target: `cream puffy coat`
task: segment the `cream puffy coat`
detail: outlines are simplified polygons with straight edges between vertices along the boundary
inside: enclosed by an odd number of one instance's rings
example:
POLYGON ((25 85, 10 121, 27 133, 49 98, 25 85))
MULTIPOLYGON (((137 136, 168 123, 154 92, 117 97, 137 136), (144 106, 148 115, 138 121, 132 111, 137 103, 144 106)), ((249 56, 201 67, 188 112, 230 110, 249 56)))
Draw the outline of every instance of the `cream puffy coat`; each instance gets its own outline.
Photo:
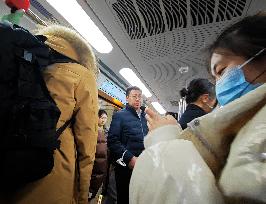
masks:
POLYGON ((89 45, 81 37, 71 30, 60 26, 47 26, 38 33, 44 35, 48 38, 46 43, 54 49, 63 54, 79 62, 81 64, 69 63, 60 63, 49 66, 44 73, 44 78, 51 95, 59 107, 61 114, 57 127, 61 127, 66 121, 70 119, 73 113, 77 111, 75 123, 72 128, 68 127, 60 137, 61 143, 60 150, 55 150, 55 161, 54 168, 50 174, 42 179, 28 185, 18 192, 5 197, 1 195, 0 199, 0 203, 17 204, 68 204, 72 203, 87 204, 90 180, 94 159, 98 128, 97 122, 98 120, 98 97, 96 81, 97 68, 94 55, 89 45))
POLYGON ((142 204, 146 203, 155 204, 177 204, 182 203, 191 204, 196 203, 209 204, 232 203, 266 203, 266 160, 265 156, 266 152, 266 86, 265 84, 246 95, 224 107, 191 122, 186 130, 182 131, 180 127, 171 125, 162 127, 154 130, 147 137, 145 141, 146 150, 141 155, 138 159, 131 178, 130 187, 130 204, 142 204))

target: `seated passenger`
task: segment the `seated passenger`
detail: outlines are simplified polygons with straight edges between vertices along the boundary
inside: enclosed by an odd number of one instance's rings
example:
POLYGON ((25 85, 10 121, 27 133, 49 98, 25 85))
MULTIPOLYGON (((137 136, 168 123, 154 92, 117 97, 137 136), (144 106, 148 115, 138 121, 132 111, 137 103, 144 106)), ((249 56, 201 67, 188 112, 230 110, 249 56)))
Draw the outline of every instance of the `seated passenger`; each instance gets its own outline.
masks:
POLYGON ((148 123, 151 131, 145 139, 145 150, 138 158, 131 178, 130 189, 130 204, 137 204, 177 204, 181 203, 192 204, 198 203, 203 204, 238 203, 266 203, 265 155, 266 145, 266 53, 266 14, 260 13, 245 18, 227 28, 217 39, 210 48, 211 66, 212 73, 216 80, 216 93, 218 101, 223 107, 191 122, 186 130, 182 131, 174 119, 162 118, 149 109, 146 110, 148 123))
POLYGON ((187 104, 188 104, 185 111, 182 115, 179 121, 179 123, 183 129, 187 128, 187 123, 191 122, 194 119, 202 116, 212 111, 215 105, 216 101, 215 92, 215 88, 213 84, 211 83, 206 79, 204 79, 198 78, 191 81, 187 89, 183 88, 180 92, 181 97, 185 98, 187 104))

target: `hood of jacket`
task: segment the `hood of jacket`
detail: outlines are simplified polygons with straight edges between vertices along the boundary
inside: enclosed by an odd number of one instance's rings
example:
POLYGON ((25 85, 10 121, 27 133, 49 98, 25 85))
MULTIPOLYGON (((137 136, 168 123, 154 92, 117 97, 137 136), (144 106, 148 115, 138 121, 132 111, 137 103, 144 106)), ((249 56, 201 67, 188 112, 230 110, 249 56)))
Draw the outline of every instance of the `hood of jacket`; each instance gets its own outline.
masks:
POLYGON ((75 60, 81 64, 83 66, 88 69, 92 69, 95 74, 96 78, 99 73, 99 70, 96 64, 96 59, 94 54, 90 45, 82 36, 72 29, 59 25, 50 25, 46 27, 40 27, 36 34, 39 35, 43 35, 48 38, 47 39, 45 43, 55 50, 75 60))

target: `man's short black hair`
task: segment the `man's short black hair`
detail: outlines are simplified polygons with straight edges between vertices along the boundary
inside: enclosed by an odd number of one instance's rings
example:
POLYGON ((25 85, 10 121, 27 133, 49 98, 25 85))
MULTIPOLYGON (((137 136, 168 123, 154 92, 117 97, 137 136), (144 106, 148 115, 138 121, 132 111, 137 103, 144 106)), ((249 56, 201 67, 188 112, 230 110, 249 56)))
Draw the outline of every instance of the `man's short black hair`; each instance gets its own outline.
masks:
POLYGON ((142 91, 139 87, 135 86, 130 86, 132 87, 128 87, 126 91, 126 96, 130 96, 129 95, 132 90, 139 90, 141 93, 142 91))

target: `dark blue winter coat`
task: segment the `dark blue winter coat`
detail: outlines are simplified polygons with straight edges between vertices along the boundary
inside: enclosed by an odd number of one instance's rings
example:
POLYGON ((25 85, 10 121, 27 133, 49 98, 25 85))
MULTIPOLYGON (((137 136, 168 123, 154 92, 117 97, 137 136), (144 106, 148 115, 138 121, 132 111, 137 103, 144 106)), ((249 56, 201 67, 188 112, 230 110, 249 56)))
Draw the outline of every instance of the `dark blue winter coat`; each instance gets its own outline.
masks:
POLYGON ((110 151, 112 159, 115 161, 123 157, 123 161, 127 166, 133 156, 138 157, 144 149, 144 137, 147 135, 148 131, 147 123, 144 112, 141 112, 141 116, 139 117, 135 109, 127 104, 125 108, 118 112, 114 114, 112 120, 107 140, 108 147, 110 151))
POLYGON ((203 109, 198 106, 194 104, 188 104, 185 111, 181 117, 179 121, 178 121, 182 128, 182 129, 186 129, 187 128, 187 124, 196 118, 200 117, 206 114, 207 114, 203 109))

